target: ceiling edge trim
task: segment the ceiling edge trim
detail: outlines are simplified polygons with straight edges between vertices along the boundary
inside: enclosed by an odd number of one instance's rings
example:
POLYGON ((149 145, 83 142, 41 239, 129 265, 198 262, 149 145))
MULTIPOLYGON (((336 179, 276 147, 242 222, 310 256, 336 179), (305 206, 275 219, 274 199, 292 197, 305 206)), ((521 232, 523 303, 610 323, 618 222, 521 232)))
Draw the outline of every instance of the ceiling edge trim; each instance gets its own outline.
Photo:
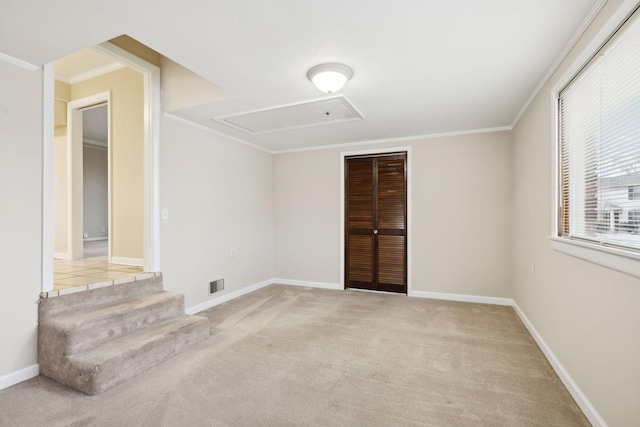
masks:
POLYGON ((166 112, 163 112, 164 117, 168 118, 191 127, 193 127, 201 130, 224 138, 233 141, 237 142, 270 154, 275 154, 274 152, 266 148, 257 145, 242 139, 224 133, 207 127, 197 123, 166 112))
POLYGON ((70 80, 65 77, 57 74, 54 75, 55 80, 59 81, 68 85, 72 84, 68 81, 70 80))
POLYGON ((432 134, 418 135, 403 137, 390 138, 337 144, 322 146, 309 147, 296 149, 273 151, 272 154, 282 154, 309 151, 364 145, 403 142, 424 139, 430 139, 463 135, 487 133, 495 132, 512 131, 512 126, 499 127, 448 132, 432 134))
POLYGON ((40 67, 19 59, 6 54, 0 52, 0 60, 6 62, 13 64, 31 71, 35 71, 40 69, 40 67))
POLYGON ((564 48, 541 80, 520 109, 511 124, 511 128, 515 127, 521 117, 546 84, 557 70, 561 64, 565 59, 578 41, 603 7, 606 4, 607 0, 599 0, 592 8, 564 48))
POLYGON ((92 70, 69 77, 68 80, 69 84, 75 84, 110 73, 126 67, 124 64, 118 63, 112 63, 92 70))

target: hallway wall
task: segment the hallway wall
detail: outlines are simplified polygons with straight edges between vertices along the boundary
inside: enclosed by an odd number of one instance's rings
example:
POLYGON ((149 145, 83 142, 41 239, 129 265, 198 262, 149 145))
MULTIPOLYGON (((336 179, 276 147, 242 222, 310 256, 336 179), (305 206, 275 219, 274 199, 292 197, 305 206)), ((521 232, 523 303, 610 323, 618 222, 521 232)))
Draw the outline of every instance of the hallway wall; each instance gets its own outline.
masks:
POLYGON ((0 335, 3 349, 0 353, 0 389, 5 385, 9 374, 21 375, 20 370, 34 372, 36 362, 37 302, 41 289, 42 205, 42 71, 29 71, 6 62, 0 61, 0 162, 0 190, 3 202, 0 211, 0 268, 2 275, 0 282, 0 335))

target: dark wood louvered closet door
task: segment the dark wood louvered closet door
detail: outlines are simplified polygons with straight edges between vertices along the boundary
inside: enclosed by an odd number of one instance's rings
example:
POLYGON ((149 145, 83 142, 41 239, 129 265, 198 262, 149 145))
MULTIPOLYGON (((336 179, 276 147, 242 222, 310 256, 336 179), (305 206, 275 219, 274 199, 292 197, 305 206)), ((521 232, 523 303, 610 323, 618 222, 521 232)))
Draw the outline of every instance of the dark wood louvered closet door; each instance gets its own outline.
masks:
POLYGON ((351 157, 345 158, 345 287, 355 288, 406 293, 406 242, 406 153, 373 156, 351 157))

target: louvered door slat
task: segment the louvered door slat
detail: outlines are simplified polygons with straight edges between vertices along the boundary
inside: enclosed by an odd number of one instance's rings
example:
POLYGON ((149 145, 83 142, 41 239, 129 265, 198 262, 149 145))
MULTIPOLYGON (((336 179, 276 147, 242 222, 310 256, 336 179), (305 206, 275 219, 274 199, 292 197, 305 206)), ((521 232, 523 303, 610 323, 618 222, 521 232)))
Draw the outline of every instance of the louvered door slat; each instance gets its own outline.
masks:
POLYGON ((403 159, 378 159, 378 230, 388 229, 399 230, 404 230, 405 226, 405 163, 403 159))
POLYGON ((348 227, 353 228, 365 228, 372 229, 373 225, 373 201, 374 197, 372 177, 373 173, 373 166, 372 162, 361 161, 350 164, 348 170, 349 181, 348 182, 348 227))
POLYGON ((381 290, 397 292, 405 292, 405 236, 400 236, 382 235, 378 237, 378 289, 381 290))

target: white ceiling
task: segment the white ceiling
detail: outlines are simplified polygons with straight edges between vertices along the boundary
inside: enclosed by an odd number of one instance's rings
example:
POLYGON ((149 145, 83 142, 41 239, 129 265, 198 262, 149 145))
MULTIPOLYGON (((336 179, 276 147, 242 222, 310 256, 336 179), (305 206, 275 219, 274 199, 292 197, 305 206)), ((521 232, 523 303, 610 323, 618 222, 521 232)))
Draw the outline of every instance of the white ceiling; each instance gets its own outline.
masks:
POLYGON ((60 1, 12 0, 3 3, 0 19, 0 52, 39 66, 125 33, 215 84, 234 97, 170 113, 273 151, 366 141, 510 127, 540 82, 600 0, 334 0, 312 1, 287 0, 181 1, 165 0, 60 1), (307 69, 324 62, 341 62, 352 68, 355 74, 340 93, 365 117, 354 121, 251 135, 211 119, 327 98, 306 79, 307 69))

